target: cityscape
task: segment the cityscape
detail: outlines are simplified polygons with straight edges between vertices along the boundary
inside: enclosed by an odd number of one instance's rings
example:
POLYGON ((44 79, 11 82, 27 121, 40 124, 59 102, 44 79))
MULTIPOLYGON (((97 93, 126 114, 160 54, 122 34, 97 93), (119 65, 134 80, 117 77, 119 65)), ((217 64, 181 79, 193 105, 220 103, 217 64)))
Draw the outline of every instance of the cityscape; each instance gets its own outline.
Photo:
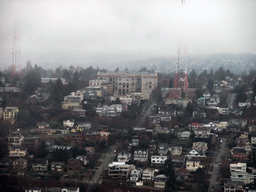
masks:
POLYGON ((7 0, 0 3, 0 95, 0 186, 4 192, 181 192, 256 192, 256 81, 255 14, 256 2, 252 0, 244 1, 193 0, 125 1, 108 0, 86 1, 17 1, 7 0))

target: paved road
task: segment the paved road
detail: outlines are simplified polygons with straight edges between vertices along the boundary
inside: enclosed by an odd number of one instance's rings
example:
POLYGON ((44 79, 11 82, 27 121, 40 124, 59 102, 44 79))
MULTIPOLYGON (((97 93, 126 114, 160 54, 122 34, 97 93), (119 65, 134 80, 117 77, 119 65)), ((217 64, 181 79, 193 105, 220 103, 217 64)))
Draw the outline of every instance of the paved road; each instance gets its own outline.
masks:
POLYGON ((236 95, 236 93, 233 93, 229 94, 227 101, 228 103, 228 107, 231 108, 233 107, 233 104, 236 98, 237 93, 236 95))
POLYGON ((152 102, 148 108, 146 110, 144 107, 142 114, 141 119, 140 117, 139 125, 138 126, 142 125, 145 121, 146 117, 152 114, 152 110, 155 104, 155 103, 153 100, 152 102))
POLYGON ((212 162, 210 166, 213 165, 213 169, 211 173, 211 176, 209 185, 208 192, 212 192, 216 190, 217 187, 219 182, 218 183, 217 178, 219 174, 219 163, 221 163, 221 156, 223 155, 225 148, 226 143, 226 139, 225 138, 221 138, 219 139, 223 141, 220 143, 220 147, 221 147, 219 152, 215 152, 215 154, 213 158, 212 157, 212 162))

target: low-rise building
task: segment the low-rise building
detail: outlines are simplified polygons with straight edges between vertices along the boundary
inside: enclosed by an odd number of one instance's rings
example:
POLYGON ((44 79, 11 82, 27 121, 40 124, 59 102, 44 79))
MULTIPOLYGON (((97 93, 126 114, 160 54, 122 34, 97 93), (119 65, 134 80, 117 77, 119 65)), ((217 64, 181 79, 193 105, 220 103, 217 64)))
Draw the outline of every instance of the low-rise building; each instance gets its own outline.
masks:
POLYGON ((201 165, 201 161, 198 159, 190 159, 186 161, 186 169, 190 171, 195 171, 199 168, 203 168, 203 165, 201 165))
POLYGON ((154 181, 154 187, 164 189, 165 187, 166 182, 167 180, 167 176, 165 174, 162 174, 155 176, 154 181))
POLYGON ((130 174, 130 181, 131 181, 135 182, 140 180, 141 179, 142 171, 143 170, 137 169, 133 169, 130 174))
POLYGON ((143 162, 148 161, 148 150, 134 150, 134 155, 133 155, 135 162, 136 160, 139 161, 143 162))
POLYGON ((10 121, 12 123, 14 122, 17 116, 19 111, 18 107, 6 107, 3 114, 3 119, 6 120, 10 121))
POLYGON ((20 134, 10 134, 8 137, 8 144, 9 148, 11 148, 17 146, 21 146, 24 142, 24 136, 20 134))
POLYGON ((25 157, 27 153, 27 148, 25 147, 20 146, 16 146, 12 148, 11 148, 9 152, 9 157, 25 157))
POLYGON ((114 179, 128 179, 132 169, 136 168, 135 167, 134 165, 125 164, 125 162, 113 162, 108 165, 108 176, 114 179))
POLYGON ((151 158, 151 166, 153 166, 160 167, 165 165, 165 162, 167 159, 168 158, 167 155, 152 155, 151 158))

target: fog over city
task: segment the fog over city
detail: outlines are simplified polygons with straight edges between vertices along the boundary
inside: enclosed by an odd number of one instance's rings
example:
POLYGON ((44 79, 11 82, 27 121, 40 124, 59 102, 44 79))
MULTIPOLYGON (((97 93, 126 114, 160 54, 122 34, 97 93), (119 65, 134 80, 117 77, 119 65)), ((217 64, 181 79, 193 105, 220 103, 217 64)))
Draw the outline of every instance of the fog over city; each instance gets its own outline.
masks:
POLYGON ((82 1, 56 0, 21 0, 17 1, 11 0, 1 0, 0 5, 0 67, 3 68, 12 64, 13 36, 15 30, 19 37, 15 42, 20 52, 19 65, 24 66, 27 60, 47 68, 62 65, 79 65, 85 67, 92 65, 107 68, 109 63, 156 57, 176 57, 178 45, 187 47, 188 55, 203 55, 219 53, 256 53, 256 0, 187 0, 182 7, 180 0, 142 0, 138 1, 132 0, 86 0, 82 1))

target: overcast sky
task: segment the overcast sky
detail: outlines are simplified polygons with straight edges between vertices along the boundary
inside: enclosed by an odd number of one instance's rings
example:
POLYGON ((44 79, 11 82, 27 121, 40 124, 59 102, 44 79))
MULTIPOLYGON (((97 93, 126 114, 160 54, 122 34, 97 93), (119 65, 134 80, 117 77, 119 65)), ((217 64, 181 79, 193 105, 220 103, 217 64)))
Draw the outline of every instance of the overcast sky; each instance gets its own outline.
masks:
POLYGON ((12 61, 13 35, 16 27, 20 37, 16 44, 20 49, 20 65, 25 66, 26 60, 31 60, 32 64, 36 63, 41 66, 52 64, 63 64, 68 66, 72 64, 86 67, 92 63, 119 61, 126 61, 132 59, 141 59, 160 56, 176 56, 179 44, 183 53, 187 47, 187 54, 237 53, 256 53, 256 0, 187 0, 182 9, 180 0, 69 0, 0 0, 0 66, 10 65, 12 61))

